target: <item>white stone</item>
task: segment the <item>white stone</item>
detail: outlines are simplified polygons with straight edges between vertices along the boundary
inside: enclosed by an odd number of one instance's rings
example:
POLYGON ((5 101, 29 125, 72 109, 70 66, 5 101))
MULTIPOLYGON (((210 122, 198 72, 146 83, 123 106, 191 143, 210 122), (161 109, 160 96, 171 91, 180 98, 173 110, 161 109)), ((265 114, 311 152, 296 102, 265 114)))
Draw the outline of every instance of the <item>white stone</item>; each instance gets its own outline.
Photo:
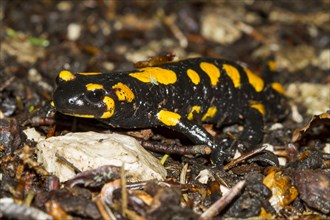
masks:
POLYGON ((67 36, 69 40, 75 41, 79 39, 81 34, 81 30, 82 28, 80 24, 74 23, 70 23, 67 28, 67 36))
POLYGON ((59 161, 55 155, 56 153, 64 158, 80 170, 83 171, 96 168, 105 165, 111 165, 120 166, 124 163, 128 182, 144 181, 152 179, 163 180, 166 176, 166 170, 161 164, 159 160, 154 157, 147 151, 133 138, 129 136, 118 134, 104 134, 93 132, 79 132, 75 133, 71 133, 63 136, 52 137, 40 142, 37 144, 38 152, 38 162, 42 162, 46 170, 58 176, 62 182, 71 178, 75 175, 74 171, 67 165, 59 161))
POLYGON ((26 135, 28 139, 36 142, 41 142, 39 141, 45 140, 45 136, 42 136, 38 131, 37 132, 35 128, 31 127, 32 128, 28 128, 23 131, 26 135))

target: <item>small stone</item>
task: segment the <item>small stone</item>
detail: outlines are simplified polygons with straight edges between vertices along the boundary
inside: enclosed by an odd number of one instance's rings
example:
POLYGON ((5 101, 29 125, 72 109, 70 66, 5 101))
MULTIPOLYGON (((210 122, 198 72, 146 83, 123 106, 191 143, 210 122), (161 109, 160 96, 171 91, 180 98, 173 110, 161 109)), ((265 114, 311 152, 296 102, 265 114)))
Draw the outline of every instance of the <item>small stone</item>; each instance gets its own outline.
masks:
POLYGON ((38 152, 38 162, 42 163, 48 172, 50 172, 58 176, 62 182, 74 177, 75 173, 71 167, 64 163, 59 161, 55 154, 56 154, 64 158, 80 170, 84 171, 106 165, 122 166, 124 164, 128 182, 144 181, 153 179, 164 180, 166 176, 166 170, 161 164, 159 160, 154 157, 147 151, 133 138, 125 135, 117 134, 104 134, 93 132, 79 132, 75 133, 68 133, 67 135, 63 136, 52 137, 42 141, 37 144, 38 152))

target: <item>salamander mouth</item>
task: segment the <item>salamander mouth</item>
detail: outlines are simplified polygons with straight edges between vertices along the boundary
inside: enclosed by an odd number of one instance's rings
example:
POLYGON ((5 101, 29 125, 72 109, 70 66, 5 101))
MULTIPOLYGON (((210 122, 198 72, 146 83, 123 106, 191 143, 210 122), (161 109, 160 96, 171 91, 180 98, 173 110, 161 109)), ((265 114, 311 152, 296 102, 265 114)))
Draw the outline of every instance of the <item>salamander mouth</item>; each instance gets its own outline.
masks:
POLYGON ((53 104, 57 111, 63 114, 78 117, 89 118, 93 118, 96 116, 93 114, 81 112, 77 112, 77 106, 73 105, 69 105, 67 101, 65 102, 61 100, 58 100, 54 99, 53 104))
POLYGON ((77 117, 86 118, 95 118, 95 116, 94 115, 84 114, 80 114, 68 113, 60 112, 66 115, 77 117))

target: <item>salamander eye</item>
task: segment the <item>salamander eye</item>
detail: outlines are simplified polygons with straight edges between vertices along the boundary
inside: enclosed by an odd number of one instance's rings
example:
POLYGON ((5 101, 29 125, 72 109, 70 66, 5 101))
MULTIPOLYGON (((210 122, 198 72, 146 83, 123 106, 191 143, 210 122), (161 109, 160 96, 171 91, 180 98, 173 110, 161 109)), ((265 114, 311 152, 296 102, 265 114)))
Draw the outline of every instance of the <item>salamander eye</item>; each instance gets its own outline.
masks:
POLYGON ((95 89, 97 90, 89 91, 86 93, 86 97, 87 101, 91 102, 92 103, 98 103, 103 100, 105 93, 105 91, 101 89, 95 89))

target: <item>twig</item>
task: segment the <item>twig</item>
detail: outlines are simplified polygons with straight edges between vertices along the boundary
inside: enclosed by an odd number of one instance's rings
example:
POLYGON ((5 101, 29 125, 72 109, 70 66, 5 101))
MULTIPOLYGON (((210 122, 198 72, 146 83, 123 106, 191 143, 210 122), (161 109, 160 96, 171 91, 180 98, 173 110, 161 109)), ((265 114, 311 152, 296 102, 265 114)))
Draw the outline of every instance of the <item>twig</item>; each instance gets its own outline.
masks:
POLYGON ((121 186, 122 202, 122 214, 124 218, 126 216, 127 204, 127 194, 126 181, 126 177, 124 167, 125 163, 124 165, 124 162, 121 168, 121 186))
POLYGON ((190 154, 193 155, 199 154, 203 155, 207 155, 211 154, 212 150, 211 148, 205 145, 182 146, 176 145, 166 145, 144 140, 142 139, 137 139, 142 146, 146 149, 155 152, 165 153, 170 154, 186 155, 190 154))
POLYGON ((224 166, 224 170, 226 171, 232 168, 233 167, 234 167, 239 163, 258 153, 262 152, 267 146, 268 145, 265 145, 259 148, 257 148, 245 154, 244 154, 237 158, 233 160, 224 166))
POLYGON ((101 197, 97 197, 95 201, 98 209, 103 219, 108 220, 114 220, 116 219, 114 215, 113 214, 109 208, 108 210, 107 207, 102 200, 101 197), (109 211, 110 210, 110 213, 109 211))
POLYGON ((81 173, 81 170, 80 170, 65 158, 64 157, 60 155, 56 152, 55 155, 57 159, 61 161, 61 162, 65 164, 71 168, 76 172, 74 173, 81 173))
POLYGON ((2 83, 4 84, 0 85, 0 92, 3 90, 13 82, 15 78, 13 75, 12 77, 11 77, 4 82, 2 83))
POLYGON ((236 196, 240 193, 244 186, 246 181, 244 180, 238 183, 229 191, 222 197, 218 200, 205 211, 200 217, 200 219, 211 219, 220 213, 236 196))

